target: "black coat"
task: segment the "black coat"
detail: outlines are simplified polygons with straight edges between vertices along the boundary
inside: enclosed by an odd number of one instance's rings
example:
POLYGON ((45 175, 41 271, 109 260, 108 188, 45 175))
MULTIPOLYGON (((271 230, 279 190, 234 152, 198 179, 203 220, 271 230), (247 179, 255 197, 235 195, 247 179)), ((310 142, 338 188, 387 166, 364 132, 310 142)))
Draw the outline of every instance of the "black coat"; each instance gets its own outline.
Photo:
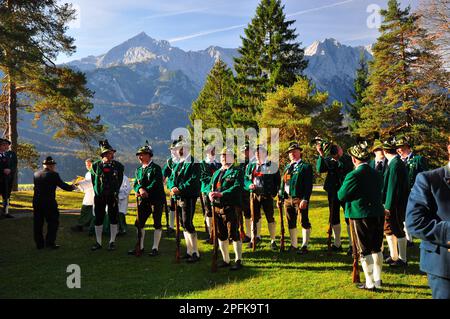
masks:
POLYGON ((57 172, 54 172, 47 169, 43 169, 38 171, 34 173, 34 187, 33 204, 47 205, 52 206, 56 205, 56 196, 55 192, 57 187, 67 191, 73 191, 75 188, 75 186, 67 184, 62 180, 57 172))

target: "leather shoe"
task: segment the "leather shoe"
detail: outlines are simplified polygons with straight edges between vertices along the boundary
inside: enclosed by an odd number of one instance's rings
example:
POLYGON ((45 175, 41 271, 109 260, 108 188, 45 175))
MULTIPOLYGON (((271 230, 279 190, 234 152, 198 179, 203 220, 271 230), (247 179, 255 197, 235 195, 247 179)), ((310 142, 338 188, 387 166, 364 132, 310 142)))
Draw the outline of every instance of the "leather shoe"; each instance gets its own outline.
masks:
POLYGON ((363 284, 358 284, 357 287, 358 289, 362 289, 375 292, 376 291, 376 287, 374 285, 372 288, 368 288, 365 283, 363 284))
POLYGON ((240 259, 236 261, 234 265, 230 267, 230 271, 234 271, 239 270, 242 268, 243 268, 242 262, 240 259))
POLYGON ((193 255, 185 261, 187 261, 187 263, 194 263, 199 261, 200 259, 197 255, 197 253, 193 253, 193 255))
POLYGON ((230 263, 227 263, 223 261, 218 265, 218 268, 225 268, 230 267, 230 263))
POLYGON ((307 246, 302 246, 297 252, 297 254, 302 255, 304 255, 308 253, 309 251, 307 248, 307 246))
POLYGON ((342 246, 336 247, 335 245, 331 245, 331 250, 334 252, 341 252, 343 251, 342 246))
POLYGON ((158 250, 155 248, 153 249, 152 250, 149 254, 149 256, 154 257, 154 256, 158 256, 159 254, 158 250))
POLYGON ((271 243, 271 249, 274 251, 278 251, 278 247, 275 241, 274 241, 272 242, 271 243))
POLYGON ((391 267, 398 267, 396 268, 404 267, 406 268, 407 266, 407 262, 404 261, 399 258, 398 260, 394 261, 388 265, 391 267))
POLYGON ((116 249, 115 242, 110 242, 108 246, 108 251, 112 251, 116 249))
POLYGON ((91 247, 91 251, 95 251, 101 249, 102 249, 102 245, 98 244, 100 243, 95 243, 95 245, 91 247))
POLYGON ((60 247, 60 245, 54 244, 50 245, 46 245, 46 248, 53 250, 61 248, 60 247))
POLYGON ((249 243, 251 240, 252 239, 248 236, 245 236, 242 242, 245 243, 249 243))

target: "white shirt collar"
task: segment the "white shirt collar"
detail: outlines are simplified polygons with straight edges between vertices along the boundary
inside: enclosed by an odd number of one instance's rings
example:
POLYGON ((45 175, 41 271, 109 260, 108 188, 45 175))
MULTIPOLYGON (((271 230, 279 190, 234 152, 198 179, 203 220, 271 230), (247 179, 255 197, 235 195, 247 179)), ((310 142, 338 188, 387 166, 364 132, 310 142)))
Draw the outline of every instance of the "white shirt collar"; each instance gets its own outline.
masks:
POLYGON ((142 167, 145 168, 151 165, 153 161, 152 159, 147 165, 144 165, 143 163, 142 167))

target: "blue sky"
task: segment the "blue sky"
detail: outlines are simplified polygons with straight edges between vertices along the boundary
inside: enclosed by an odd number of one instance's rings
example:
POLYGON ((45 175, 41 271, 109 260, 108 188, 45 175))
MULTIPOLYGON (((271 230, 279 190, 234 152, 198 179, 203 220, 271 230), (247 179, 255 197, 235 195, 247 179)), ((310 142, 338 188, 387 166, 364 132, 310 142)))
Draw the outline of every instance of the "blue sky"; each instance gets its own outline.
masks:
MULTIPOLYGON (((68 33, 76 39, 77 52, 71 56, 59 55, 57 62, 61 63, 91 55, 99 55, 143 31, 153 38, 160 40, 169 40, 171 44, 184 50, 202 50, 211 45, 232 48, 236 48, 241 45, 240 35, 244 35, 244 29, 253 17, 260 0, 94 0, 72 0, 73 4, 78 11, 78 19, 72 23, 68 33)), ((296 20, 294 26, 304 48, 317 40, 333 37, 342 43, 354 46, 374 43, 379 32, 373 25, 376 21, 375 9, 378 7, 385 8, 388 0, 281 0, 285 7, 285 12, 289 19, 296 20)), ((415 8, 420 0, 400 0, 403 6, 410 5, 415 8)))

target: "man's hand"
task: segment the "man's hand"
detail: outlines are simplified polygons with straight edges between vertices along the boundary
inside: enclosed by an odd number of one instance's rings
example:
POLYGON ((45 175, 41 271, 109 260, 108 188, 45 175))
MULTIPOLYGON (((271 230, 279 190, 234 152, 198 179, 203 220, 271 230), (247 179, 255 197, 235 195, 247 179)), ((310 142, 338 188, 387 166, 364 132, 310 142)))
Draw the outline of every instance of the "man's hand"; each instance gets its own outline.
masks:
POLYGON ((6 169, 3 170, 4 174, 6 175, 10 175, 11 171, 11 170, 6 168, 6 169))
POLYGON ((256 189, 256 185, 252 184, 249 186, 250 191, 251 190, 255 190, 256 189))
POLYGON ((339 158, 343 156, 344 153, 342 148, 338 145, 337 144, 338 152, 338 156, 339 158))
POLYGON ((319 155, 323 157, 323 154, 324 156, 323 150, 320 144, 317 144, 316 147, 317 152, 318 150, 319 155))
POLYGON ((177 187, 173 187, 171 190, 171 194, 176 195, 180 194, 180 192, 178 188, 177 187))
POLYGON ((148 193, 144 188, 140 188, 139 191, 139 196, 143 198, 147 198, 148 197, 148 193))
POLYGON ((303 210, 308 208, 308 201, 306 200, 302 200, 300 203, 299 207, 302 211, 303 210))

